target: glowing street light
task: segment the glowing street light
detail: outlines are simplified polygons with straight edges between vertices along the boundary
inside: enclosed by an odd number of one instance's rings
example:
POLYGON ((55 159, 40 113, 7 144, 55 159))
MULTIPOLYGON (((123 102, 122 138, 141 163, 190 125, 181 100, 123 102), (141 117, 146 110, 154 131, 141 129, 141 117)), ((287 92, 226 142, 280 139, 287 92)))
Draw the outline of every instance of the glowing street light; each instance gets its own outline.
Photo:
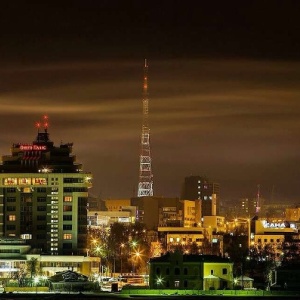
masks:
MULTIPOLYGON (((160 277, 159 276, 156 280, 157 289, 158 287, 159 289, 159 291, 163 283, 163 279, 160 277)), ((160 294, 160 291, 159 292, 160 294)))
POLYGON ((124 242, 123 244, 122 242, 120 245, 120 265, 121 263, 120 268, 121 273, 122 275, 123 267, 123 250, 125 246, 124 242))
POLYGON ((236 278, 234 278, 234 284, 235 288, 238 282, 238 279, 236 278))
POLYGON ((132 255, 131 261, 132 259, 132 268, 134 274, 135 272, 135 265, 136 265, 138 261, 141 257, 142 254, 140 250, 135 250, 135 252, 132 252, 131 256, 132 255))

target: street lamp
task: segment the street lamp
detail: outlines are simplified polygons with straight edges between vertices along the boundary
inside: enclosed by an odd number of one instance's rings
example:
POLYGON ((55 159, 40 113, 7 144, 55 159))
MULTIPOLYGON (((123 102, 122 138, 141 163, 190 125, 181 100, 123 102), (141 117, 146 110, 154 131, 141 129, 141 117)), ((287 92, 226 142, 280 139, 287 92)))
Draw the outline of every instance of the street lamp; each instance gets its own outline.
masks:
POLYGON ((238 288, 237 287, 238 279, 236 278, 235 277, 233 283, 234 281, 234 289, 238 288))
POLYGON ((120 272, 122 276, 123 266, 123 261, 122 257, 123 255, 123 249, 125 246, 125 244, 123 243, 121 243, 120 248, 120 272))
MULTIPOLYGON (((95 247, 93 251, 98 257, 99 255, 100 261, 99 270, 101 281, 102 279, 102 274, 103 276, 102 267, 102 259, 104 250, 102 246, 98 245, 96 246, 95 244, 95 247)), ((94 245, 97 241, 98 240, 93 240, 94 245)))
POLYGON ((136 250, 136 251, 132 253, 132 259, 133 273, 135 273, 135 266, 137 262, 139 259, 140 257, 141 259, 141 252, 138 250, 136 250))
POLYGON ((137 242, 133 240, 133 241, 130 242, 129 245, 131 248, 131 253, 132 269, 132 273, 135 273, 134 260, 134 256, 136 256, 137 250, 136 252, 136 246, 137 248, 138 244, 137 242), (135 252, 132 251, 134 251, 135 249, 135 252))
POLYGON ((160 288, 163 283, 163 279, 160 277, 159 276, 156 280, 156 284, 158 289, 159 289, 159 293, 161 293, 160 288))

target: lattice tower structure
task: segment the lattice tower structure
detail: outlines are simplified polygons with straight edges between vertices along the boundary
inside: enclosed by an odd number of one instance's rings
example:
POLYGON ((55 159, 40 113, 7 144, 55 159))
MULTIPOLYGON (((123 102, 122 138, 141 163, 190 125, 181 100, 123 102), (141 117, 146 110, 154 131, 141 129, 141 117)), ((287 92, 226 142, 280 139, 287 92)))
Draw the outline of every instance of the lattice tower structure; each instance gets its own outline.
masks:
POLYGON ((260 186, 258 183, 257 188, 257 195, 256 210, 256 214, 259 214, 260 212, 261 207, 260 198, 260 186))
POLYGON ((150 144, 150 131, 148 118, 149 116, 148 77, 148 66, 146 58, 145 60, 144 68, 143 89, 143 98, 142 102, 143 106, 143 118, 142 127, 141 142, 140 159, 139 176, 138 193, 138 197, 149 196, 153 196, 153 179, 151 159, 150 144))

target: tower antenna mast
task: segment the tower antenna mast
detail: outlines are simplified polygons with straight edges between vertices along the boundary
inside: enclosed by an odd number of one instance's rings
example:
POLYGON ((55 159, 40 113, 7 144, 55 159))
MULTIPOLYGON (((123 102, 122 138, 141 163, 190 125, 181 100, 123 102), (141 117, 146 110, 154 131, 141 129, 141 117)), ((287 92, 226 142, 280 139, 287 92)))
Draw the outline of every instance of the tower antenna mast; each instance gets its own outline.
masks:
POLYGON ((138 193, 138 197, 149 196, 153 196, 153 178, 151 162, 150 143, 150 132, 148 119, 149 111, 148 86, 148 66, 146 58, 145 60, 144 67, 143 90, 143 98, 142 102, 143 106, 143 118, 142 127, 141 142, 140 159, 139 176, 138 193))
POLYGON ((261 205, 260 200, 261 202, 260 197, 260 186, 258 183, 257 188, 257 194, 256 209, 256 214, 259 214, 260 213, 261 205))

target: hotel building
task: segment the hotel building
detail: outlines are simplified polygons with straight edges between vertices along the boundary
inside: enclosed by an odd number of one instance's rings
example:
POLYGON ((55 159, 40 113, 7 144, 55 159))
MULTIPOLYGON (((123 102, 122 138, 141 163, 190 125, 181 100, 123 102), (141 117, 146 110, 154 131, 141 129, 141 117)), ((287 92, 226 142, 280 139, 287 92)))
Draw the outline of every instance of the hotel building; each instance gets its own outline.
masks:
POLYGON ((29 144, 16 143, 12 145, 11 154, 2 157, 2 163, 0 167, 0 236, 14 238, 20 238, 25 240, 35 253, 41 253, 53 255, 81 255, 86 254, 87 212, 88 190, 91 186, 92 177, 90 173, 83 172, 82 165, 76 162, 76 158, 72 153, 72 143, 62 144, 56 147, 49 137, 47 119, 44 119, 44 127, 41 133, 39 128, 36 140, 29 144))

